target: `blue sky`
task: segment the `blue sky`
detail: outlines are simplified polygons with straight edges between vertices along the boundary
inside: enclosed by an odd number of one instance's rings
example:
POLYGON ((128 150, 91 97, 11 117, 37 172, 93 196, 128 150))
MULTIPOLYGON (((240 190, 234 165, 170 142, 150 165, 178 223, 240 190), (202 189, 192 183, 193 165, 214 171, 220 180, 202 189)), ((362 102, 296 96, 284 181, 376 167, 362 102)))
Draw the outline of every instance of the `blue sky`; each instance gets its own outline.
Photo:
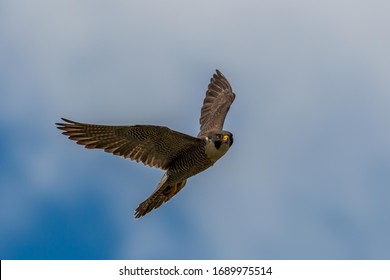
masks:
POLYGON ((103 1, 22 1, 4 0, 0 7, 0 259, 390 259, 390 253, 390 92, 390 25, 388 1, 308 1, 127 1, 123 0, 103 1), (139 220, 133 220, 133 210, 154 190, 163 172, 95 150, 88 150, 66 139, 53 125, 63 117, 83 122, 106 124, 158 124, 193 135, 198 134, 200 109, 209 80, 217 67, 229 80, 237 96, 225 123, 225 129, 234 133, 235 142, 231 149, 214 167, 190 179, 182 192, 158 210, 139 220))

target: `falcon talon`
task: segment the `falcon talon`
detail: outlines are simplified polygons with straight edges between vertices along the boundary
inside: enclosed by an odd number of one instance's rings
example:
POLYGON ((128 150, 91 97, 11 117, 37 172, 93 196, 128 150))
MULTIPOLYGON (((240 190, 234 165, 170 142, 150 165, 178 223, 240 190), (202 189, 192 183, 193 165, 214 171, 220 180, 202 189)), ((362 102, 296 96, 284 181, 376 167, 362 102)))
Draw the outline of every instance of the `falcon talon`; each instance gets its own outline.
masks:
POLYGON ((153 193, 145 201, 141 203, 135 211, 135 218, 139 218, 156 209, 176 195, 185 185, 188 178, 197 174, 210 167, 227 152, 233 143, 233 134, 223 130, 224 120, 235 97, 230 84, 220 71, 217 69, 210 81, 201 110, 199 134, 195 137, 178 132, 162 126, 146 125, 120 126, 112 126, 80 123, 63 118, 64 123, 56 123, 58 129, 63 130, 62 134, 75 141, 79 144, 91 149, 102 149, 106 152, 142 163, 149 166, 159 168, 166 171, 153 193))

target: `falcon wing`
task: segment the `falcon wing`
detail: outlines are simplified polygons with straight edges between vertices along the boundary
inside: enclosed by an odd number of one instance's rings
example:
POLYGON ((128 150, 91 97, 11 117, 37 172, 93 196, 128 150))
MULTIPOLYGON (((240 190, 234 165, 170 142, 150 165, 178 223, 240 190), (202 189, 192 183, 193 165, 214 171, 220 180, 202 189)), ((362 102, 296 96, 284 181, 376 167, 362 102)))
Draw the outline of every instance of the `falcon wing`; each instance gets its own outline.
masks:
POLYGON ((198 137, 204 136, 210 131, 221 131, 223 127, 224 121, 228 111, 235 98, 235 96, 229 83, 227 80, 219 70, 216 70, 216 74, 214 74, 210 81, 203 104, 201 111, 200 124, 201 125, 200 130, 198 137))
POLYGON ((167 127, 147 125, 123 126, 114 126, 87 124, 76 122, 62 118, 66 123, 56 123, 58 129, 65 131, 61 134, 67 135, 70 140, 78 141, 77 143, 91 149, 102 149, 107 152, 142 163, 149 166, 167 170, 172 159, 179 154, 199 144, 202 140, 182 133, 171 130, 167 127))

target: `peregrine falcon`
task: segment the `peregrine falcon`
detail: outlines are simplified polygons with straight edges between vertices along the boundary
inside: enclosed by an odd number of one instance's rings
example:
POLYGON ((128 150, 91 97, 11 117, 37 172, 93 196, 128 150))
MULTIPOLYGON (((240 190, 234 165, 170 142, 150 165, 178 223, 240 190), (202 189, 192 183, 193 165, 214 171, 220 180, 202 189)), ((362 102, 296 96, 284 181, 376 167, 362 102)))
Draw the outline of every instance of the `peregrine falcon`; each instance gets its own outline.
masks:
POLYGON ((155 190, 145 201, 141 203, 135 211, 135 218, 140 218, 169 200, 184 187, 188 178, 197 174, 210 167, 227 152, 233 143, 233 134, 223 130, 224 121, 228 111, 235 98, 230 84, 220 71, 217 69, 210 81, 201 110, 199 134, 195 137, 175 131, 163 126, 147 125, 115 126, 88 124, 77 122, 62 118, 65 123, 56 123, 58 129, 62 130, 64 135, 89 149, 102 149, 106 152, 139 162, 149 166, 159 168, 166 171, 155 190))

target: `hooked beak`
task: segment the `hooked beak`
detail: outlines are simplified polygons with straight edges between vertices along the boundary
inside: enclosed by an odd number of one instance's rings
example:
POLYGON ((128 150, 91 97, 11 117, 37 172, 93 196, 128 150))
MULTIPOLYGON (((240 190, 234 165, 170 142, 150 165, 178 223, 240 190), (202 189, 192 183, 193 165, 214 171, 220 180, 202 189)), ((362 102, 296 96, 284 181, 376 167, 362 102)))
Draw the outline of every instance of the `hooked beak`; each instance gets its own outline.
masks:
POLYGON ((222 142, 228 143, 230 138, 228 135, 224 135, 222 139, 224 141, 222 142))

